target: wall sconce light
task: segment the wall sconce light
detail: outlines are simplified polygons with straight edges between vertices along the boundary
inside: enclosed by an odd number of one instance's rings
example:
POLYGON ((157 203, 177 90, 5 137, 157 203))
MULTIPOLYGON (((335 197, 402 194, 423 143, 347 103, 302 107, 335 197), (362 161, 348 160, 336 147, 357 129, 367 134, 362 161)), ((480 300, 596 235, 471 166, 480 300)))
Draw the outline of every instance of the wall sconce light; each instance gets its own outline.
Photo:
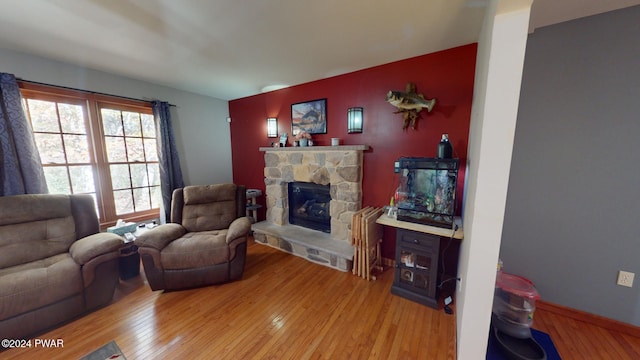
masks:
POLYGON ((361 107, 348 108, 348 133, 362 133, 363 127, 363 108, 361 107))
POLYGON ((270 138, 274 138, 278 137, 278 129, 277 118, 273 117, 269 118, 267 118, 267 137, 270 138))

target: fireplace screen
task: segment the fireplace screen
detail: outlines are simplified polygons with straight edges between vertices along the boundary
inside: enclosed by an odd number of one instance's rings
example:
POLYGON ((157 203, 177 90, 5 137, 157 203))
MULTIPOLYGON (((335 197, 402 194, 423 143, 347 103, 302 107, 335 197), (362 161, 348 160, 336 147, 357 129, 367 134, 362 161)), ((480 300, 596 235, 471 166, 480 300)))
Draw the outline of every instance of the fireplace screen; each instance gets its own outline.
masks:
POLYGON ((304 182, 290 182, 288 188, 289 223, 329 233, 331 229, 330 212, 330 186, 304 182))

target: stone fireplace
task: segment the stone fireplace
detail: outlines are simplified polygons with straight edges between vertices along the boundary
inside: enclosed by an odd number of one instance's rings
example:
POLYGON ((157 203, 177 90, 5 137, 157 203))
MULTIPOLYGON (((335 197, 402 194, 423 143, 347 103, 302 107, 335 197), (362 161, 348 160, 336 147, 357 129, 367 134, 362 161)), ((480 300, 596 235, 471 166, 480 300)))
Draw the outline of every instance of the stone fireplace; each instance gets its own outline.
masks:
POLYGON ((350 243, 350 229, 352 215, 361 208, 362 198, 362 184, 363 152, 369 148, 365 145, 348 145, 344 146, 316 146, 308 147, 260 148, 265 154, 265 166, 264 171, 266 190, 266 220, 253 225, 254 237, 258 243, 266 244, 305 258, 311 261, 345 271, 350 271, 353 254, 353 249, 350 243), (292 182, 302 182, 329 186, 330 199, 329 203, 330 225, 329 233, 305 228, 291 224, 289 220, 288 184, 292 182))

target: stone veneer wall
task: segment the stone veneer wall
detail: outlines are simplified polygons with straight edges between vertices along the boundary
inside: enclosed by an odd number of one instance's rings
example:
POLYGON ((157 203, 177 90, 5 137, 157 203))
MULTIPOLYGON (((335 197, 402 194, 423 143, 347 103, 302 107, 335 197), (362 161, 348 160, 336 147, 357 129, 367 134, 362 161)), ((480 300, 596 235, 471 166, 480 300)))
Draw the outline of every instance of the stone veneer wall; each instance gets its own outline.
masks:
POLYGON ((337 240, 350 241, 350 226, 353 213, 361 208, 362 200, 362 179, 363 153, 368 147, 364 145, 348 146, 323 146, 284 148, 261 148, 265 153, 265 165, 264 172, 266 188, 266 220, 279 225, 288 225, 288 204, 287 183, 294 181, 308 182, 330 186, 331 200, 330 205, 331 227, 331 238, 337 240))

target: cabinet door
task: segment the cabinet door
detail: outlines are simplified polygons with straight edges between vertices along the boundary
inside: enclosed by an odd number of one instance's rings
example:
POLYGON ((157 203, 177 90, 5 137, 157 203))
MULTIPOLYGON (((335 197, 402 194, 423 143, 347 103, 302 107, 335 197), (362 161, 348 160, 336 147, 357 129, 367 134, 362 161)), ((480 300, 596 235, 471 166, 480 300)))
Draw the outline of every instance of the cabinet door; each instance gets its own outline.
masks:
POLYGON ((415 248, 406 246, 398 249, 397 251, 399 254, 396 261, 396 284, 411 291, 425 295, 431 294, 432 282, 431 275, 435 270, 435 264, 432 255, 415 248))
POLYGON ((439 244, 439 237, 428 234, 419 233, 402 229, 398 231, 396 251, 396 266, 395 283, 396 285, 414 293, 434 298, 436 294, 437 268, 439 244))

